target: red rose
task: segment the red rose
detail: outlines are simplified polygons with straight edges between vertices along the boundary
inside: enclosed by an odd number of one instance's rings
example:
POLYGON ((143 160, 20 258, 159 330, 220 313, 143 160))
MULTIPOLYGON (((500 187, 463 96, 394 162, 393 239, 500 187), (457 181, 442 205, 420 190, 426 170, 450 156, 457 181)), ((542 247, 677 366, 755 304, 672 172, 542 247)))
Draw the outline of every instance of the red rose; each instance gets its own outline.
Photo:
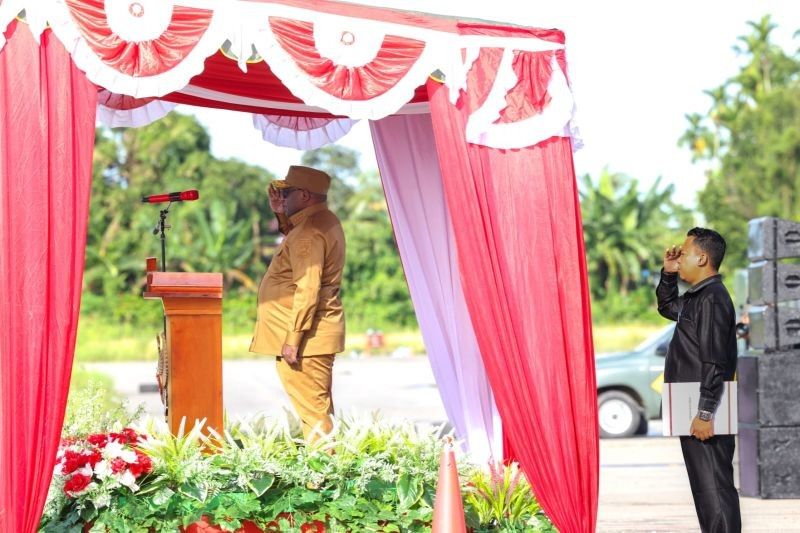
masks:
POLYGON ((91 480, 91 477, 78 473, 76 473, 65 483, 63 491, 68 494, 72 493, 76 493, 81 491, 85 489, 89 484, 91 480))
POLYGON ((65 451, 63 461, 62 473, 66 475, 72 473, 86 464, 85 460, 81 456, 79 453, 69 449, 65 451))
POLYGON ((135 478, 137 478, 142 474, 143 470, 142 466, 138 463, 133 463, 129 465, 129 470, 134 477, 135 478))
POLYGON ((108 436, 104 434, 92 434, 87 437, 87 441, 92 444, 101 448, 105 447, 108 441, 108 436))
POLYGON ((112 473, 117 473, 124 472, 128 465, 124 459, 118 457, 112 460, 111 465, 112 473))
POLYGON ((96 464, 102 460, 101 454, 98 451, 95 450, 91 451, 87 451, 82 454, 82 460, 85 460, 85 464, 87 464, 94 468, 96 464))
POLYGON ((137 450, 136 449, 137 462, 130 464, 129 469, 136 479, 142 474, 146 474, 152 472, 152 462, 150 458, 145 454, 137 450))
POLYGON ((139 441, 139 437, 135 430, 131 428, 124 428, 122 431, 122 435, 124 435, 126 439, 125 443, 135 443, 139 441))
POLYGON ((137 452, 138 459, 138 463, 141 464, 144 473, 146 474, 152 472, 153 468, 152 460, 145 454, 137 452))

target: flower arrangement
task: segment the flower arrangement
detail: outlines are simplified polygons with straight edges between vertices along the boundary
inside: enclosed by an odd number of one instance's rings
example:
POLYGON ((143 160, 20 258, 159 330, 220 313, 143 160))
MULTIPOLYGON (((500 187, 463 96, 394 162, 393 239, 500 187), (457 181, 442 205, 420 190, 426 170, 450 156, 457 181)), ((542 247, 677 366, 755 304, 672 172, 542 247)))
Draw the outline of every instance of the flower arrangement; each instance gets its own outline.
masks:
POLYGON ((115 497, 134 495, 140 488, 139 482, 154 470, 151 458, 138 447, 148 438, 131 428, 125 428, 118 432, 89 434, 86 438, 63 439, 58 452, 50 494, 50 505, 70 506, 74 502, 80 502, 82 510, 92 508, 96 510, 109 506, 115 497))
MULTIPOLYGON (((217 531, 275 531, 322 532, 357 531, 412 532, 430 531, 442 443, 436 432, 422 433, 409 424, 392 424, 375 417, 364 420, 336 420, 334 432, 310 447, 303 442, 296 419, 280 420, 259 419, 229 425, 225 434, 206 438, 199 426, 175 436, 160 422, 63 440, 58 458, 50 494, 40 528, 40 532, 99 532, 199 531, 213 523, 217 531)), ((469 523, 475 531, 553 531, 518 471, 511 471, 512 482, 497 490, 498 470, 494 477, 463 460, 459 461, 466 496, 465 507, 469 523), (512 510, 496 521, 498 508, 512 510), (512 503, 499 505, 496 498, 502 492, 502 500, 512 503)))

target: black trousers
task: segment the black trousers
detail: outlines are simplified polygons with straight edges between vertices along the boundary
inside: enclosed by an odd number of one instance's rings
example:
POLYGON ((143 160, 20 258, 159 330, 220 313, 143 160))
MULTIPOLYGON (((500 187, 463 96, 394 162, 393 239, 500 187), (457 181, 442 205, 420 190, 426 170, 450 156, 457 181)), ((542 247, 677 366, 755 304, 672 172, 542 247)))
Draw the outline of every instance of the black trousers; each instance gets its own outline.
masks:
POLYGON ((680 437, 681 446, 702 533, 728 533, 741 531, 741 518, 738 493, 734 485, 733 474, 733 459, 735 447, 735 435, 718 435, 704 441, 688 436, 680 437))

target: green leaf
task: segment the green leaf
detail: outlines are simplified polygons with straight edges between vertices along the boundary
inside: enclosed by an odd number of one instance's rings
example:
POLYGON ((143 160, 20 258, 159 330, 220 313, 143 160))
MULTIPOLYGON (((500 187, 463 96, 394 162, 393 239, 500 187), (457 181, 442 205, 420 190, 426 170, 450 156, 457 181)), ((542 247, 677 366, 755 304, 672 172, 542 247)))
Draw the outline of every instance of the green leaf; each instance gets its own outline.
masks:
POLYGON ((86 502, 84 509, 81 510, 80 515, 81 520, 88 523, 94 520, 97 515, 97 510, 94 505, 90 502, 86 502))
POLYGON ((421 479, 409 476, 410 475, 403 473, 405 474, 401 474, 396 484, 396 488, 400 506, 402 509, 406 509, 410 508, 419 502, 422 497, 424 489, 424 485, 421 479))
POLYGON ((373 479, 367 484, 366 489, 366 494, 371 498, 382 500, 385 493, 390 490, 395 491, 395 484, 381 480, 377 479, 373 479))
POLYGON ((207 495, 207 491, 203 488, 192 484, 184 483, 179 487, 178 492, 184 495, 194 499, 198 501, 205 501, 207 495))
POLYGON ((260 497, 273 485, 275 480, 275 476, 271 474, 267 474, 259 478, 248 481, 248 485, 255 494, 260 497))
POLYGON ((157 492, 153 495, 151 500, 154 505, 159 506, 163 505, 168 502, 175 493, 174 491, 167 487, 165 487, 157 492))

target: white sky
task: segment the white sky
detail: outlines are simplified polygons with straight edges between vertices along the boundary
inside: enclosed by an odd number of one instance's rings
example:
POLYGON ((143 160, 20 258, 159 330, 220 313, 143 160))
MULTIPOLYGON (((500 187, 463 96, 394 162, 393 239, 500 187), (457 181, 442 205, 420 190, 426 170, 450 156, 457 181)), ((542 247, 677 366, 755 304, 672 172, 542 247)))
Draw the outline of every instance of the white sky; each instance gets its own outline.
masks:
MULTIPOLYGON (((570 73, 578 108, 578 121, 586 147, 575 154, 576 173, 596 176, 604 167, 638 178, 646 188, 659 176, 676 185, 676 199, 694 206, 696 193, 705 184, 701 167, 691 164, 688 150, 676 145, 686 126, 685 113, 705 111, 711 102, 702 91, 716 86, 735 73, 740 62, 732 49, 736 37, 750 32, 745 22, 769 13, 778 27, 774 34, 777 43, 792 51, 800 46, 800 39, 792 39, 792 34, 800 28, 800 0, 678 0, 668 3, 639 0, 602 1, 536 0, 445 0, 386 0, 360 3, 500 21, 538 27, 557 27, 565 32, 570 73)), ((213 153, 219 157, 234 157, 263 166, 280 176, 301 157, 300 151, 276 147, 263 141, 253 126, 249 114, 179 106, 180 111, 193 113, 210 129, 213 153)), ((362 121, 339 143, 360 151, 363 170, 377 168, 367 123, 362 121)))

